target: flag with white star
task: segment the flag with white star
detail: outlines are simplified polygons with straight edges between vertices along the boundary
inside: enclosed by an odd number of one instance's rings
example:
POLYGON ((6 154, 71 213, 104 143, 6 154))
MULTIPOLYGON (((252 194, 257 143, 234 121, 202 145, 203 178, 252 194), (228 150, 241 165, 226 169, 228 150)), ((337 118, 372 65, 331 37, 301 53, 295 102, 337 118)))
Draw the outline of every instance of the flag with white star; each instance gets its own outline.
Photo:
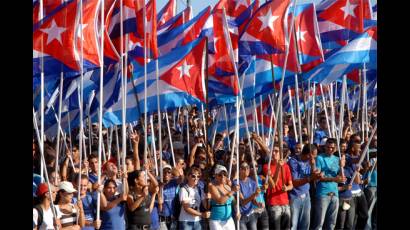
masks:
POLYGON ((97 11, 98 1, 85 1, 83 4, 83 23, 76 19, 79 9, 78 1, 70 1, 54 12, 46 17, 38 24, 33 27, 33 49, 36 54, 33 58, 37 58, 39 54, 46 55, 44 67, 44 72, 50 73, 63 71, 68 68, 72 71, 80 71, 80 65, 80 29, 82 29, 83 37, 84 69, 94 68, 100 65, 99 61, 97 39, 94 21, 94 16, 97 11))
POLYGON ((169 0, 167 4, 158 12, 157 19, 157 24, 158 28, 160 27, 176 15, 176 0, 169 0))
MULTIPOLYGON (((324 61, 323 52, 318 29, 317 22, 315 6, 312 2, 307 4, 303 4, 296 7, 294 25, 296 37, 296 42, 298 54, 298 59, 300 66, 301 64, 302 71, 307 71, 311 69, 324 61)), ((292 12, 294 10, 289 10, 292 12)))
POLYGON ((239 41, 239 49, 240 55, 269 54, 283 52, 285 49, 285 41, 287 22, 288 19, 287 14, 290 2, 289 0, 275 0, 264 3, 253 15, 244 31, 240 36, 239 41))
MULTIPOLYGON (((133 80, 127 83, 127 96, 126 115, 127 123, 135 121, 144 113, 144 99, 147 98, 147 113, 157 112, 157 95, 159 95, 161 110, 174 109, 182 106, 205 103, 206 99, 205 80, 205 39, 201 38, 194 41, 184 46, 180 46, 168 53, 158 58, 159 78, 157 82, 156 72, 156 64, 154 60, 147 64, 147 86, 145 89, 144 75, 144 71, 137 61, 132 61, 133 67, 133 80), (158 92, 157 89, 157 84, 158 82, 158 92)), ((104 115, 104 126, 108 127, 114 124, 121 124, 122 120, 121 118, 122 112, 121 97, 117 102, 108 109, 104 115)))

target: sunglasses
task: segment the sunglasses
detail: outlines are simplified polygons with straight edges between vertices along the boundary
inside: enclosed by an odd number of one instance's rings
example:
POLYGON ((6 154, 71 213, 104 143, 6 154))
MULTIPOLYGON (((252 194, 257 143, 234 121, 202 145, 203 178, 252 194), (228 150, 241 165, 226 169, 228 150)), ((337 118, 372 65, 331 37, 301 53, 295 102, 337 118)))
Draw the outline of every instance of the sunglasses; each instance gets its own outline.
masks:
POLYGON ((221 173, 216 175, 223 177, 227 177, 227 174, 225 173, 221 173))
POLYGON ((164 170, 164 173, 167 174, 171 174, 171 170, 164 170))
POLYGON ((201 177, 198 175, 190 175, 191 178, 195 179, 199 179, 201 177))

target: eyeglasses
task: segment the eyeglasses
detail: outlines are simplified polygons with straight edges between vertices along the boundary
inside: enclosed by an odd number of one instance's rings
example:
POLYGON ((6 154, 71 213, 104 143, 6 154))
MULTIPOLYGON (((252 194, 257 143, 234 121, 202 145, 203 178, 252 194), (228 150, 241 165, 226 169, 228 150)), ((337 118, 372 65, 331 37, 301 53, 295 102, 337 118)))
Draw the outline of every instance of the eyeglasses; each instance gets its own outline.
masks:
POLYGON ((167 174, 171 174, 171 171, 169 170, 165 170, 164 173, 167 174))
POLYGON ((201 177, 198 175, 190 175, 191 178, 195 179, 199 179, 201 177))

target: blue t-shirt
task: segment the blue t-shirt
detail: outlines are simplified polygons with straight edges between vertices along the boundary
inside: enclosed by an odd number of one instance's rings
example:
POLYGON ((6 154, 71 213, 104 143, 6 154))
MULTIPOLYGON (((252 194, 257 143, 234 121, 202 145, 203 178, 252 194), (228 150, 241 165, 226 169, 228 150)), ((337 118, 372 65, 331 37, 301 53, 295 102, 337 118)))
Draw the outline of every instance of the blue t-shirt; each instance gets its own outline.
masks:
MULTIPOLYGON (((101 211, 101 230, 125 230, 125 202, 120 202, 118 205, 107 211, 101 211)), ((118 197, 119 196, 115 196, 112 198, 107 200, 107 201, 111 201, 117 199, 118 197)))
MULTIPOLYGON (((260 203, 265 203, 264 195, 265 193, 263 189, 262 188, 263 182, 259 175, 257 176, 258 182, 258 187, 261 188, 261 192, 259 194, 256 198, 256 201, 260 203)), ((252 208, 260 208, 256 205, 252 204, 252 208)))
POLYGON ((160 222, 158 212, 159 212, 158 207, 158 201, 156 200, 154 204, 154 206, 151 213, 151 222, 150 229, 155 230, 159 229, 160 227, 160 222))
POLYGON ((175 179, 172 180, 168 182, 165 186, 164 184, 163 193, 163 206, 162 211, 160 214, 161 216, 168 217, 172 215, 173 215, 172 203, 173 201, 176 197, 176 193, 178 185, 175 179))
POLYGON ((322 139, 326 137, 327 138, 328 136, 326 131, 325 130, 317 129, 316 131, 315 129, 314 139, 314 143, 319 144, 320 144, 322 139))
MULTIPOLYGON (((239 182, 240 186, 240 190, 244 198, 245 199, 251 196, 256 190, 257 186, 255 181, 248 177, 243 181, 241 179, 239 182)), ((240 211, 242 215, 248 215, 252 210, 252 200, 245 205, 241 205, 240 207, 240 211)), ((235 185, 237 184, 237 180, 234 180, 233 184, 235 185)))
MULTIPOLYGON (((324 173, 324 177, 336 177, 338 174, 340 169, 339 162, 339 158, 333 155, 330 156, 325 153, 318 155, 316 159, 316 168, 320 170, 320 171, 324 173)), ((337 183, 335 182, 326 182, 318 181, 316 191, 316 197, 321 198, 319 197, 326 196, 327 196, 328 193, 332 192, 336 195, 338 195, 338 190, 337 183)))
POLYGON ((296 142, 295 138, 292 138, 288 136, 286 136, 283 138, 283 142, 284 141, 289 145, 287 146, 291 149, 295 149, 294 148, 296 144, 296 142))
POLYGON ((91 172, 90 172, 88 176, 89 177, 89 181, 91 184, 95 184, 98 180, 98 176, 95 174, 91 172))
MULTIPOLYGON (((309 161, 310 160, 304 161, 301 160, 300 156, 293 156, 288 162, 289 165, 291 170, 291 174, 293 179, 301 179, 305 178, 310 177, 311 173, 311 167, 309 161)), ((306 184, 296 187, 295 187, 290 191, 289 195, 291 200, 292 200, 304 194, 309 195, 310 184, 306 182, 306 184)))
MULTIPOLYGON (((96 214, 97 200, 97 192, 92 192, 94 193, 87 192, 86 196, 80 200, 82 200, 82 201, 85 218, 85 220, 93 222, 95 218, 94 218, 96 214)), ((96 229, 92 226, 86 226, 81 229, 83 230, 92 230, 96 229)), ((73 204, 77 203, 77 196, 73 196, 72 202, 73 204)))
MULTIPOLYGON (((338 186, 342 186, 347 185, 349 184, 352 178, 354 172, 352 168, 352 167, 347 166, 345 167, 344 168, 344 174, 346 178, 346 182, 344 183, 339 183, 338 186)), ((339 198, 342 198, 347 199, 352 197, 352 194, 350 189, 348 190, 346 190, 339 192, 339 198)), ((353 185, 352 186, 353 188, 353 185)))
POLYGON ((369 185, 367 186, 372 187, 377 187, 377 171, 378 170, 374 169, 371 175, 369 183, 369 185))

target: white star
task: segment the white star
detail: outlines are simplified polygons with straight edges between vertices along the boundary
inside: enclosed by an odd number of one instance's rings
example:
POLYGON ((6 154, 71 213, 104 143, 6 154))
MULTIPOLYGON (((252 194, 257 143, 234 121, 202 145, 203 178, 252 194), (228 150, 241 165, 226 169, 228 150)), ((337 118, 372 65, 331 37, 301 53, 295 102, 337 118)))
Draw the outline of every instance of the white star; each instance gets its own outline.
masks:
POLYGON ((168 12, 166 12, 162 15, 162 19, 160 21, 161 25, 163 23, 165 23, 166 17, 168 14, 168 12))
MULTIPOLYGON (((84 31, 85 26, 86 28, 88 24, 79 24, 82 26, 77 27, 77 36, 80 40, 81 38, 81 31, 84 31)), ((85 40, 84 37, 84 32, 83 33, 82 38, 83 42, 85 40)))
POLYGON ((350 0, 347 0, 346 3, 346 5, 344 7, 340 8, 343 12, 344 10, 344 19, 346 19, 347 15, 351 15, 352 17, 356 17, 354 13, 354 10, 357 6, 357 4, 350 4, 350 0))
POLYGON ((299 32, 298 30, 296 34, 297 36, 297 40, 301 40, 305 42, 306 41, 304 37, 307 32, 308 31, 303 31, 299 30, 299 32))
POLYGON ((62 33, 67 29, 63 27, 58 27, 55 21, 56 20, 53 20, 50 27, 49 27, 45 29, 40 29, 42 32, 47 33, 47 45, 55 39, 57 39, 58 40, 60 44, 62 44, 61 37, 61 33, 62 33))
POLYGON ((183 64, 184 65, 182 65, 179 67, 176 68, 180 71, 180 75, 179 79, 180 79, 185 75, 189 77, 190 77, 190 72, 189 74, 190 69, 195 65, 188 65, 186 61, 185 59, 183 64))
POLYGON ((248 0, 238 0, 236 3, 234 11, 238 11, 237 10, 241 4, 242 5, 245 6, 247 9, 249 5, 248 4, 248 0))
POLYGON ((264 30, 264 29, 268 27, 274 32, 274 25, 273 25, 276 20, 280 17, 278 16, 272 16, 272 9, 269 9, 269 10, 268 14, 263 16, 259 16, 258 18, 262 23, 262 25, 259 31, 260 32, 264 30))

